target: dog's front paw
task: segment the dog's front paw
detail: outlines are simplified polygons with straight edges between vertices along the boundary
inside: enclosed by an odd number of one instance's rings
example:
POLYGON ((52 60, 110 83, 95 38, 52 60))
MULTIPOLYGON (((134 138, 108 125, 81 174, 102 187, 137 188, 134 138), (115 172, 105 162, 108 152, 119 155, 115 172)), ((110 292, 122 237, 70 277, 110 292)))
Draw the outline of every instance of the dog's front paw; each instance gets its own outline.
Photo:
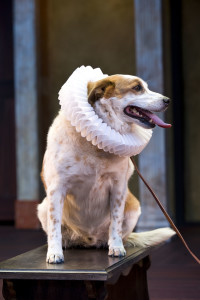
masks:
POLYGON ((126 255, 126 251, 123 244, 122 238, 119 235, 118 237, 114 237, 114 238, 111 237, 108 242, 109 248, 109 250, 108 255, 114 257, 122 257, 126 255))
POLYGON ((113 246, 109 247, 109 250, 108 255, 114 257, 122 257, 126 255, 126 251, 124 247, 122 246, 116 246, 112 247, 113 246))
POLYGON ((54 264, 59 264, 64 262, 64 257, 63 253, 54 253, 48 252, 47 254, 46 261, 47 263, 54 264))

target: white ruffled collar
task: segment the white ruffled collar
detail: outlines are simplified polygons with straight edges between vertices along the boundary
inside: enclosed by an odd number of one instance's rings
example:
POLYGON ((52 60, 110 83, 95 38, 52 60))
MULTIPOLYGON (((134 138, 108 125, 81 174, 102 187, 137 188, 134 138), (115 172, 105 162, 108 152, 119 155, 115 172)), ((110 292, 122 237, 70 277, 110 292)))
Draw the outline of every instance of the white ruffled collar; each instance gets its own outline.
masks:
POLYGON ((120 156, 131 156, 139 154, 142 151, 149 141, 152 135, 152 130, 143 128, 135 124, 135 129, 132 133, 122 134, 113 129, 102 120, 95 112, 92 106, 88 103, 87 96, 87 85, 89 81, 97 81, 108 76, 102 73, 102 71, 98 68, 94 69, 89 66, 82 66, 74 71, 65 84, 64 84, 59 92, 59 97, 61 108, 66 117, 76 129, 77 132, 80 132, 81 136, 84 137, 94 145, 103 150, 120 156))

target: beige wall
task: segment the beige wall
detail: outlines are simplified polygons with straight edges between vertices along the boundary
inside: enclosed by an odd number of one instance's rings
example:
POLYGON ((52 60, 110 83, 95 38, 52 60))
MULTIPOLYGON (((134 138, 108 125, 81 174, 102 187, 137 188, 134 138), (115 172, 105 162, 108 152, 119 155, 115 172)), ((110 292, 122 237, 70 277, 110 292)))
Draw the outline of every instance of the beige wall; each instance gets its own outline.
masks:
POLYGON ((82 65, 91 65, 94 67, 101 67, 104 73, 114 74, 115 73, 123 73, 134 74, 135 70, 134 57, 134 43, 133 0, 118 0, 100 1, 96 0, 90 1, 81 1, 73 0, 69 1, 63 0, 49 0, 47 1, 38 1, 38 31, 39 74, 40 100, 40 107, 42 111, 41 125, 42 129, 46 131, 49 124, 59 108, 57 97, 58 92, 61 86, 72 72, 76 68, 82 65), (46 113, 48 121, 44 122, 43 118, 46 113))
POLYGON ((182 28, 183 40, 182 48, 183 54, 183 75, 184 97, 184 109, 185 113, 184 118, 185 157, 184 161, 185 165, 185 197, 186 201, 185 206, 185 213, 186 221, 193 222, 200 222, 200 41, 199 37, 200 21, 199 13, 200 11, 200 1, 196 0, 189 1, 183 0, 182 28))

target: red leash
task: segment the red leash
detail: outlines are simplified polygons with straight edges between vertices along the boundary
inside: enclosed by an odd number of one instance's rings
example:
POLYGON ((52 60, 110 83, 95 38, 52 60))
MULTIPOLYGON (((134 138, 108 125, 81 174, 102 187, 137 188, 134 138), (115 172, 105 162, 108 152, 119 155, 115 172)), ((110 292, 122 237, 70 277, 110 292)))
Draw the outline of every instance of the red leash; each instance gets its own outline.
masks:
POLYGON ((154 192, 146 181, 143 177, 138 169, 136 164, 133 158, 134 157, 130 157, 133 164, 139 176, 142 180, 152 195, 156 201, 161 210, 172 227, 173 229, 179 237, 186 248, 190 254, 191 254, 198 264, 200 264, 200 261, 196 256, 190 249, 185 241, 183 237, 168 214, 160 201, 154 192))

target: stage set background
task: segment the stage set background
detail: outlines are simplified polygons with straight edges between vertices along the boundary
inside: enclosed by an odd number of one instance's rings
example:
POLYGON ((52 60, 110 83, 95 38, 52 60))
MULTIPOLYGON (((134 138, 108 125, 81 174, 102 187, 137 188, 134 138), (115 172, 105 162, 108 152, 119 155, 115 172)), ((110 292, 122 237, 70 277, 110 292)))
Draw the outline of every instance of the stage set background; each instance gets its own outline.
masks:
MULTIPOLYGON (((110 0, 102 4, 102 1, 54 0, 9 0, 0 2, 0 99, 1 103, 0 118, 0 179, 0 224, 13 224, 18 228, 38 228, 39 224, 36 215, 36 206, 45 195, 39 176, 45 149, 47 131, 59 108, 58 99, 58 91, 74 69, 82 65, 88 65, 101 68, 104 73, 111 74, 117 73, 138 75, 148 82, 151 89, 164 94, 172 99, 170 108, 165 115, 165 119, 174 125, 171 129, 156 128, 150 143, 138 159, 140 169, 176 222, 176 224, 200 223, 200 196, 199 167, 200 139, 199 135, 200 87, 200 41, 197 37, 200 20, 198 13, 200 9, 200 2, 196 0, 187 1, 183 0, 174 1, 164 0, 110 0)), ((142 202, 142 216, 138 225, 138 230, 166 226, 167 223, 148 192, 136 175, 131 179, 130 187, 142 202)))

